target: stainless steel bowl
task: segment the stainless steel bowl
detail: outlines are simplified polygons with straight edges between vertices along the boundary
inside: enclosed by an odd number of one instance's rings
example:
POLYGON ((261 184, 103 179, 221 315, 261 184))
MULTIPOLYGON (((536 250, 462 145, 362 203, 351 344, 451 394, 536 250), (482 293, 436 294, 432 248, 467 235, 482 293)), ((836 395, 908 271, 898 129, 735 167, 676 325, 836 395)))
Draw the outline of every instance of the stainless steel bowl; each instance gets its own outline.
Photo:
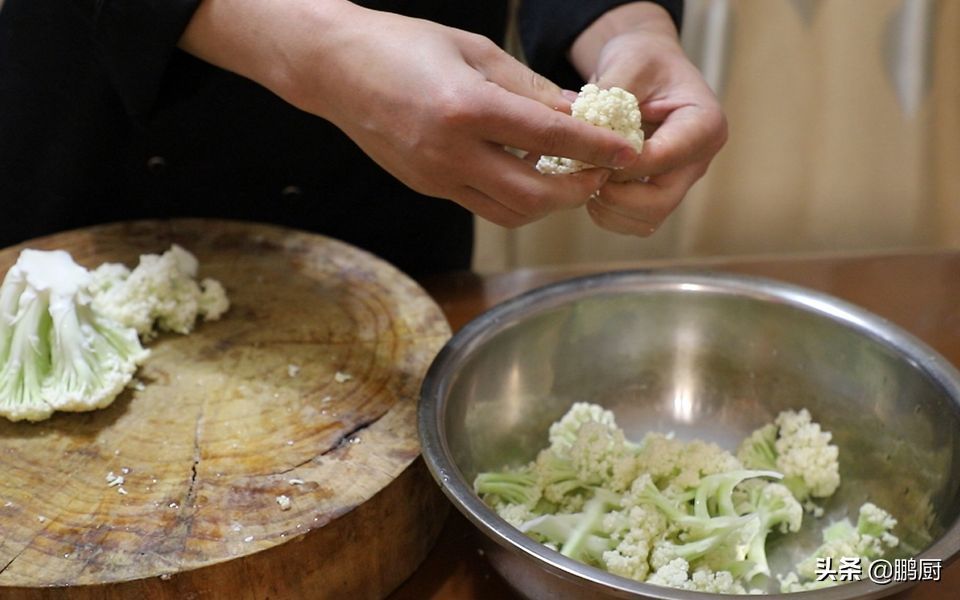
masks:
MULTIPOLYGON (((523 295, 494 307, 459 331, 440 352, 424 380, 419 417, 420 433, 425 460, 450 500, 486 535, 489 560, 513 587, 529 598, 609 597, 696 598, 710 596, 631 581, 576 562, 538 544, 503 521, 474 494, 471 483, 478 472, 529 462, 546 443, 548 426, 575 401, 593 401, 612 409, 629 436, 638 439, 647 431, 674 431, 678 437, 709 439, 733 450, 744 436, 785 409, 807 407, 840 446, 842 487, 826 505, 824 521, 807 518, 803 532, 770 550, 772 568, 783 572, 818 544, 820 529, 831 519, 851 514, 867 499, 887 508, 898 518, 903 553, 949 562, 960 546, 960 375, 947 361, 918 340, 883 319, 830 296, 773 281, 738 276, 687 272, 616 272, 561 282, 523 295)), ((826 599, 879 597, 898 591, 910 583, 877 584, 864 580, 805 595, 826 599)))

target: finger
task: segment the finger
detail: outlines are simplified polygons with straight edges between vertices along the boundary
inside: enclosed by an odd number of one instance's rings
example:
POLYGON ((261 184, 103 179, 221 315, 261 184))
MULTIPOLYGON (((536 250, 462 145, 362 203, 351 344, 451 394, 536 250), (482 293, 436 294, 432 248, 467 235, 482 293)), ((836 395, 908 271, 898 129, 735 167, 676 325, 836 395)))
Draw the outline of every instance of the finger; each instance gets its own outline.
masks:
POLYGON ((620 168, 634 164, 639 156, 626 139, 607 129, 588 124, 564 113, 550 109, 534 100, 515 94, 496 86, 491 86, 486 93, 477 94, 471 107, 470 123, 489 141, 526 150, 537 155, 560 156, 576 159, 592 165, 610 168, 620 168))
POLYGON ((523 215, 504 205, 487 195, 469 186, 464 186, 455 194, 450 199, 456 202, 474 214, 498 225, 509 228, 517 228, 537 219, 534 217, 523 215))
POLYGON ((528 162, 492 147, 488 155, 483 157, 482 177, 470 181, 472 187, 523 215, 540 217, 556 210, 579 207, 606 182, 610 172, 604 169, 591 169, 567 175, 544 175, 531 168, 528 162))
POLYGON ((644 142, 643 148, 636 162, 626 168, 624 175, 633 177, 655 175, 669 172, 690 164, 712 157, 726 141, 727 131, 725 116, 718 106, 686 105, 670 112, 651 137, 644 142))
POLYGON ((576 96, 575 91, 571 99, 569 91, 565 91, 551 81, 532 70, 498 46, 483 38, 473 56, 464 57, 472 67, 481 73, 490 81, 515 94, 535 100, 551 109, 568 112, 572 101, 576 96))
POLYGON ((585 205, 587 212, 593 222, 602 228, 615 233, 645 237, 650 235, 656 231, 657 226, 638 219, 630 218, 610 210, 592 200, 585 205))
POLYGON ((688 190, 705 173, 707 162, 693 164, 667 174, 651 178, 646 182, 633 182, 623 183, 609 182, 601 188, 598 195, 590 202, 607 211, 617 214, 627 219, 636 220, 652 225, 657 226, 669 216, 682 200, 688 190))

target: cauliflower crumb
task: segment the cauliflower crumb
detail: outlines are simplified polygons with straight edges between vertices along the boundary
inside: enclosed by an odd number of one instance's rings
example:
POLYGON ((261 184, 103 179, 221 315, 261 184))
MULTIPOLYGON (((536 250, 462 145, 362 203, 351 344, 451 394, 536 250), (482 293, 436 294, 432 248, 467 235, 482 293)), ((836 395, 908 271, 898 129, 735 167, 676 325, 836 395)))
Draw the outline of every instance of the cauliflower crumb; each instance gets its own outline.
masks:
POLYGON ((111 470, 106 476, 107 485, 110 487, 120 486, 124 483, 125 479, 122 475, 117 475, 111 470))
POLYGON ((291 509, 291 501, 289 497, 285 495, 280 495, 276 497, 276 501, 280 508, 280 509, 285 511, 291 509))
POLYGON ((301 367, 295 364, 289 364, 287 368, 288 375, 292 378, 297 377, 300 371, 301 367))
POLYGON ((292 478, 294 479, 289 479, 288 482, 291 485, 302 485, 305 483, 303 479, 292 478))
POLYGON ((129 493, 122 487, 118 487, 117 490, 120 495, 126 495, 129 493))
MULTIPOLYGON (((593 84, 587 84, 582 87, 577 99, 572 103, 571 112, 573 117, 594 125, 612 130, 627 139, 638 153, 642 150, 644 135, 641 125, 641 115, 637 99, 633 94, 621 88, 615 87, 604 90, 593 84)), ((568 174, 591 168, 592 165, 574 159, 549 156, 542 156, 536 166, 538 171, 545 174, 568 174)))
POLYGON ((350 381, 353 377, 352 375, 342 372, 338 371, 334 376, 334 380, 338 383, 344 383, 350 381))

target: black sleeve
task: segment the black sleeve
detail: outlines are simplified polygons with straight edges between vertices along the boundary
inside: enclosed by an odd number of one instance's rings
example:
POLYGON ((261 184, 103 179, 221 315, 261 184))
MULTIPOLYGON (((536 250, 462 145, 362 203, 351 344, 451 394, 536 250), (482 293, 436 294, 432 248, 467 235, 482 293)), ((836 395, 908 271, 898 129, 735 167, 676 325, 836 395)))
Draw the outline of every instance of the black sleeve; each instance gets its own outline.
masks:
POLYGON ((132 115, 141 115, 149 111, 156 98, 169 61, 176 50, 177 43, 201 0, 77 0, 79 5, 92 22, 94 41, 98 47, 104 67, 112 84, 116 89, 128 113, 132 115))
MULTIPOLYGON (((604 13, 618 6, 629 3, 635 0, 521 0, 519 19, 519 30, 526 59, 531 68, 567 89, 578 90, 584 81, 568 61, 566 54, 578 35, 604 13)), ((667 10, 679 31, 683 13, 683 0, 652 0, 667 10)))

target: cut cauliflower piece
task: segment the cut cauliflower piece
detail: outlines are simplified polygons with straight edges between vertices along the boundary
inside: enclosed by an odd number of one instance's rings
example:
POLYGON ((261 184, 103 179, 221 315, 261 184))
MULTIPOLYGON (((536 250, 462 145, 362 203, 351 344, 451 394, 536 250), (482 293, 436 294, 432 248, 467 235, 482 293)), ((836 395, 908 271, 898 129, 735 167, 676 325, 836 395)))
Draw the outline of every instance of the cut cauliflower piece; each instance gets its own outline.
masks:
MULTIPOLYGON (((638 153, 642 150, 644 135, 641 125, 641 115, 637 99, 632 93, 617 87, 602 89, 594 84, 585 84, 570 108, 573 117, 591 124, 611 130, 626 138, 638 153)), ((568 158, 549 156, 541 156, 536 165, 538 171, 545 174, 568 174, 587 169, 593 166, 578 160, 568 158)))
POLYGON ((797 565, 796 572, 780 578, 781 592, 797 591, 835 585, 842 582, 834 577, 818 577, 818 561, 824 559, 829 561, 828 566, 836 567, 842 559, 859 559, 862 573, 867 573, 871 563, 884 556, 886 552, 899 544, 899 539, 891 532, 898 522, 889 513, 872 503, 868 502, 860 507, 856 526, 847 517, 832 524, 823 530, 823 543, 811 555, 804 559, 797 565))
POLYGON ((560 419, 552 424, 549 429, 549 437, 550 449, 558 453, 568 452, 576 440, 581 426, 588 422, 596 422, 611 428, 617 427, 613 413, 596 404, 576 401, 560 419))
POLYGON ((836 445, 831 444, 832 434, 821 430, 820 424, 813 422, 807 408, 796 411, 788 410, 780 413, 774 422, 756 430, 740 445, 737 456, 747 468, 776 470, 784 474, 783 482, 800 502, 811 508, 810 499, 832 496, 840 484, 838 449, 836 445))
POLYGON ((70 254, 62 250, 44 251, 27 249, 22 251, 16 264, 7 272, 0 290, 0 414, 13 421, 47 419, 55 410, 84 411, 105 407, 110 404, 130 382, 139 364, 144 361, 149 353, 140 344, 136 331, 104 317, 91 308, 91 301, 86 289, 91 280, 90 272, 74 262, 70 254))
POLYGON ((94 309, 124 325, 135 328, 143 340, 149 340, 162 330, 183 334, 191 333, 198 317, 208 321, 218 319, 229 307, 229 301, 222 285, 213 279, 205 279, 199 284, 196 280, 198 261, 190 252, 175 244, 162 255, 147 254, 141 256, 138 266, 131 271, 123 265, 108 262, 95 269, 90 287, 94 309))

